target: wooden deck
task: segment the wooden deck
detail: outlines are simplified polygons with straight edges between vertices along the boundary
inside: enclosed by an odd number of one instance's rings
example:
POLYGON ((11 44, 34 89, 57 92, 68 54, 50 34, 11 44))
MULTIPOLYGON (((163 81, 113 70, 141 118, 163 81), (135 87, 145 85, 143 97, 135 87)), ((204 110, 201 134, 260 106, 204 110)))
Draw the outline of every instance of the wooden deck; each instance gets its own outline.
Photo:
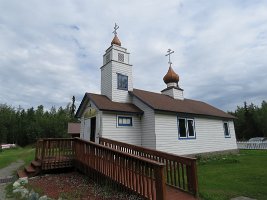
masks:
POLYGON ((181 191, 176 188, 174 188, 171 186, 167 186, 166 189, 166 200, 194 200, 198 199, 194 196, 188 193, 181 191))
POLYGON ((196 196, 198 192, 198 187, 196 163, 196 159, 182 156, 179 156, 172 154, 147 148, 129 144, 116 141, 104 138, 100 138, 100 144, 110 147, 114 149, 144 158, 156 161, 160 163, 164 164, 164 170, 165 180, 167 184, 174 187, 174 188, 178 188, 182 190, 192 194, 196 196))
POLYGON ((186 200, 197 199, 197 183, 194 159, 185 158, 177 156, 164 154, 160 154, 161 158, 152 154, 149 156, 143 152, 142 156, 134 154, 125 148, 121 150, 76 138, 74 139, 47 139, 39 140, 36 145, 36 162, 31 165, 38 165, 39 170, 49 170, 69 167, 73 167, 86 174, 97 182, 108 182, 113 187, 135 193, 147 199, 156 200, 186 200))

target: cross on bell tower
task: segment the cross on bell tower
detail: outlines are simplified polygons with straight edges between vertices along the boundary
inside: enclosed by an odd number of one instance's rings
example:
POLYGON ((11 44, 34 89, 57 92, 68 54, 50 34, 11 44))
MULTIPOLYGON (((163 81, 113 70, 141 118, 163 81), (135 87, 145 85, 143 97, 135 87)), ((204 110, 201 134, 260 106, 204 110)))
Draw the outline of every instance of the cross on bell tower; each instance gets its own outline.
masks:
POLYGON ((172 69, 171 55, 172 53, 173 55, 174 51, 170 49, 168 49, 167 52, 168 53, 164 56, 168 56, 169 62, 168 60, 169 66, 169 67, 168 71, 164 77, 163 76, 163 81, 166 83, 167 87, 167 88, 161 91, 161 93, 169 96, 175 99, 179 99, 182 100, 184 99, 183 94, 183 89, 180 88, 178 84, 179 81, 179 77, 177 73, 172 69))
POLYGON ((169 62, 168 62, 170 65, 170 67, 172 63, 170 57, 172 53, 173 53, 175 52, 170 49, 168 49, 167 54, 164 56, 169 56, 169 62))
POLYGON ((101 94, 107 96, 111 101, 125 103, 131 103, 131 97, 128 91, 133 91, 132 74, 132 66, 129 62, 130 53, 127 52, 127 49, 121 46, 121 43, 118 37, 118 32, 119 26, 116 22, 112 27, 112 33, 113 39, 109 48, 108 48, 103 56, 103 65, 101 68, 101 94))
POLYGON ((119 27, 115 22, 114 31, 111 33, 114 33, 114 36, 117 35, 117 31, 119 28, 119 27))
POLYGON ((119 28, 119 27, 115 22, 114 31, 111 33, 114 33, 114 37, 111 43, 111 45, 115 44, 116 45, 121 46, 121 43, 117 35, 117 31, 119 28))

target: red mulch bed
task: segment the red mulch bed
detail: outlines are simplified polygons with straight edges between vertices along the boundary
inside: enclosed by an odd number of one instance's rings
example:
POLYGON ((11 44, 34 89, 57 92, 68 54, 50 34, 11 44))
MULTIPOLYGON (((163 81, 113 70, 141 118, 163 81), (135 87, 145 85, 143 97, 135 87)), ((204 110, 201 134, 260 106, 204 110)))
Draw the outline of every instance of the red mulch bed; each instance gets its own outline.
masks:
POLYGON ((67 173, 57 174, 52 174, 36 177, 29 179, 29 184, 36 192, 41 191, 45 195, 49 197, 55 199, 59 199, 57 198, 62 197, 65 199, 71 199, 94 200, 124 200, 128 199, 135 200, 141 200, 137 196, 131 195, 125 193, 117 192, 107 187, 102 187, 98 185, 87 177, 77 172, 71 172, 67 173))

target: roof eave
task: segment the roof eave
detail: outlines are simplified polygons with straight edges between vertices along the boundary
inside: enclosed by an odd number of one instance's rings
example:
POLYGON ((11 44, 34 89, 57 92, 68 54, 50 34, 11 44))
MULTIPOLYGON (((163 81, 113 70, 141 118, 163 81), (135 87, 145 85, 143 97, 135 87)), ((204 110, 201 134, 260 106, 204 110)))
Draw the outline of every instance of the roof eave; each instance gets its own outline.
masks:
POLYGON ((134 114, 138 115, 142 115, 145 113, 143 111, 139 112, 125 111, 116 110, 110 109, 100 109, 100 111, 113 112, 121 113, 134 114))
POLYGON ((157 112, 161 112, 170 113, 179 114, 179 113, 184 115, 188 114, 197 116, 208 117, 216 118, 225 119, 235 119, 235 117, 234 116, 230 117, 231 116, 227 117, 225 116, 211 115, 205 114, 201 114, 186 112, 182 112, 174 111, 159 109, 155 109, 153 110, 157 112))

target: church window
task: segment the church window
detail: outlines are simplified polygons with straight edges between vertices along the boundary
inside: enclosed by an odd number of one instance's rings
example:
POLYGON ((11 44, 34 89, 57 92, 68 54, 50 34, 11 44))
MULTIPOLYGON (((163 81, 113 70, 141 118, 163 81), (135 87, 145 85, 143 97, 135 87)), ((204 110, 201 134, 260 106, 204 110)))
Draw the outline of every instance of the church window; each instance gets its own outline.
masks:
POLYGON ((132 126, 132 117, 124 116, 117 116, 117 126, 132 126))
POLYGON ((178 118, 178 133, 179 139, 195 139, 196 137, 195 132, 195 128, 194 119, 180 118, 178 118))
POLYGON ((225 137, 228 138, 230 137, 229 125, 228 122, 223 122, 224 132, 225 137))
POLYGON ((117 74, 117 85, 118 89, 124 90, 128 90, 128 76, 120 74, 117 74))
POLYGON ((124 54, 120 53, 118 53, 118 61, 123 62, 124 62, 124 54))

